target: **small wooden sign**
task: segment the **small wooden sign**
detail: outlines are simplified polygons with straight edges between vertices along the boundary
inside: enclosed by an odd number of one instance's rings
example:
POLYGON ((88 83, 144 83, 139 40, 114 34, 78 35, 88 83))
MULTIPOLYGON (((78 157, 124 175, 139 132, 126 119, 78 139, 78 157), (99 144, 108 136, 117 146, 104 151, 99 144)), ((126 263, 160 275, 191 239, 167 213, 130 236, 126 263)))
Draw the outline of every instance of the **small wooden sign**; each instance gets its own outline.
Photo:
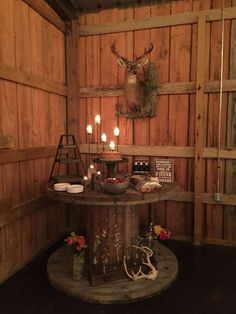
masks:
POLYGON ((160 182, 173 182, 174 180, 174 160, 170 159, 155 159, 155 163, 154 168, 155 176, 158 177, 160 182))

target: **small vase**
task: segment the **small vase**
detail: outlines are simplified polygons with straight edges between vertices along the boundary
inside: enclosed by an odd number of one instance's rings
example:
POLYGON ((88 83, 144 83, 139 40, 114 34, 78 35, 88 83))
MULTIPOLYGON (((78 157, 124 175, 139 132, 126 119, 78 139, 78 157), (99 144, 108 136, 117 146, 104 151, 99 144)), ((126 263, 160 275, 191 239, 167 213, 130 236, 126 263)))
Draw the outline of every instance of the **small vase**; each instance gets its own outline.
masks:
POLYGON ((73 254, 73 279, 76 280, 80 280, 84 275, 84 252, 79 252, 81 253, 77 253, 73 254))

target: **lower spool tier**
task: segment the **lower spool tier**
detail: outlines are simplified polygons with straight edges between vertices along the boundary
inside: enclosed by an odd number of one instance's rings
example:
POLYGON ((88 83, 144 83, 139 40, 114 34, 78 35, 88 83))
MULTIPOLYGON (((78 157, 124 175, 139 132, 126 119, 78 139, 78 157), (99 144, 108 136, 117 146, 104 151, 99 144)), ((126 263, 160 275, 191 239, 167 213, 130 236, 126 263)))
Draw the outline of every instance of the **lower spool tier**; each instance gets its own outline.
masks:
POLYGON ((92 287, 86 277, 77 281, 73 280, 72 271, 72 255, 71 250, 67 247, 62 247, 53 253, 48 262, 47 266, 48 278, 53 287, 59 291, 71 297, 75 297, 87 302, 104 304, 121 303, 126 303, 144 300, 160 293, 169 287, 176 278, 178 271, 178 262, 175 255, 170 250, 158 242, 155 249, 155 258, 157 261, 157 266, 159 273, 157 277, 154 281, 145 279, 134 281, 127 279, 118 280, 113 282, 104 284, 97 287, 92 287))

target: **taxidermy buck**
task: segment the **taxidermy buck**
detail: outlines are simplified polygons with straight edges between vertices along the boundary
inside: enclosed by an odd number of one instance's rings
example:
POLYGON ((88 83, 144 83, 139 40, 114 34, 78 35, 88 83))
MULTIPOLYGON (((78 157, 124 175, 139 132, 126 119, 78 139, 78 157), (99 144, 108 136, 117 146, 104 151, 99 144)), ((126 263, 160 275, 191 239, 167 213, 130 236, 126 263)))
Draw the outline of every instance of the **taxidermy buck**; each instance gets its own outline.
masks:
POLYGON ((123 115, 128 118, 136 118, 151 117, 155 116, 156 106, 156 91, 155 66, 152 62, 145 71, 145 67, 149 62, 148 56, 154 48, 152 42, 147 50, 146 47, 143 54, 132 61, 130 61, 123 57, 119 55, 116 49, 115 43, 113 43, 111 47, 111 51, 117 58, 117 63, 120 67, 125 69, 124 93, 127 103, 128 110, 124 113, 118 104, 116 110, 118 115, 123 115), (144 74, 144 81, 140 80, 138 70, 142 69, 144 74))

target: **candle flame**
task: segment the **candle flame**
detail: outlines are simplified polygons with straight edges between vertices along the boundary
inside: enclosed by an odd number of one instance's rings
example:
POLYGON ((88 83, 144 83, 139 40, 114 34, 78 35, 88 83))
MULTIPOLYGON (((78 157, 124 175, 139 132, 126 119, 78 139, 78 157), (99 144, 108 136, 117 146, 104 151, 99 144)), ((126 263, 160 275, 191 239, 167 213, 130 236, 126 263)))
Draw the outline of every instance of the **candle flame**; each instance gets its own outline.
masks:
POLYGON ((86 128, 86 130, 88 134, 92 134, 92 126, 90 125, 89 124, 86 128))
POLYGON ((98 124, 100 124, 101 120, 101 116, 100 115, 96 115, 95 119, 95 123, 98 124))
POLYGON ((116 136, 120 136, 119 135, 120 132, 118 127, 115 127, 114 131, 114 135, 116 136))

